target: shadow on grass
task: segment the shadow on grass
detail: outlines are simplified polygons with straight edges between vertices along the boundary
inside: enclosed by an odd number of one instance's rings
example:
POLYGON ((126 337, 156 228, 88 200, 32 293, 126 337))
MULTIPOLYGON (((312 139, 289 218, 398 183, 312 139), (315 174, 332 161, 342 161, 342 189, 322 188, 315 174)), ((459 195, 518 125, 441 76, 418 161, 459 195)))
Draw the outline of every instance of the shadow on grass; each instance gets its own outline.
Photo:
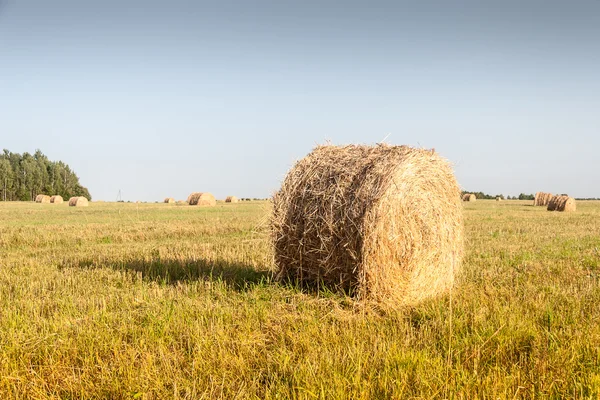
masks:
POLYGON ((222 260, 190 259, 159 259, 141 260, 135 259, 115 260, 99 258, 84 258, 80 259, 66 260, 58 267, 65 268, 75 267, 92 269, 97 268, 109 268, 122 271, 134 271, 141 274, 143 279, 150 280, 166 284, 175 284, 179 282, 186 282, 202 280, 211 280, 222 281, 236 290, 241 291, 246 290, 257 284, 273 282, 273 274, 265 269, 261 270, 242 262, 233 262, 222 260))

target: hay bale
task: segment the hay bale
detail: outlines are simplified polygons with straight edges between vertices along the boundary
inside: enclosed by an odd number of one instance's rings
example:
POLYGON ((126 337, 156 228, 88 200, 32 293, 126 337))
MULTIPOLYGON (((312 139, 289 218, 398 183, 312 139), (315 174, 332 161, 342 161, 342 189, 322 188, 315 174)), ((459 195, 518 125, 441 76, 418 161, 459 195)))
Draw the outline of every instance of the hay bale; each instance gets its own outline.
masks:
POLYGON ((541 192, 537 192, 535 195, 534 200, 534 206, 540 206, 547 207, 549 203, 554 196, 550 193, 541 192))
POLYGON ((228 196, 225 201, 227 203, 235 203, 239 202, 239 199, 237 197, 233 196, 228 196))
POLYGON ((88 199, 82 196, 78 196, 80 197, 71 197, 69 200, 69 206, 82 207, 87 207, 88 205, 88 199))
POLYGON ((451 288, 463 256, 463 219, 459 188, 449 163, 433 151, 381 144, 376 146, 351 145, 341 147, 328 145, 317 147, 290 170, 280 189, 273 198, 272 233, 278 279, 289 279, 311 285, 323 284, 345 290, 359 298, 394 305, 412 304, 445 292, 451 288))
POLYGON ((189 196, 187 201, 189 205, 198 206, 216 206, 216 200, 214 196, 210 193, 204 192, 194 192, 189 196))
POLYGON ((40 195, 37 195, 35 201, 36 203, 40 203, 49 204, 50 202, 51 197, 47 195, 42 194, 38 194, 40 195))
POLYGON ((564 195, 559 196, 553 196, 549 203, 548 202, 547 210, 550 211, 568 212, 572 212, 576 211, 576 202, 574 198, 564 195))
POLYGON ((173 198, 168 197, 164 199, 164 203, 170 204, 174 204, 175 203, 175 199, 173 198))
POLYGON ((498 202, 502 201, 502 198, 500 197, 496 197, 496 201, 498 202))
POLYGON ((462 196, 462 201, 470 202, 474 202, 477 200, 475 195, 474 194, 466 193, 462 196))
POLYGON ((50 203, 57 204, 62 204, 64 201, 61 195, 55 195, 50 198, 50 203))

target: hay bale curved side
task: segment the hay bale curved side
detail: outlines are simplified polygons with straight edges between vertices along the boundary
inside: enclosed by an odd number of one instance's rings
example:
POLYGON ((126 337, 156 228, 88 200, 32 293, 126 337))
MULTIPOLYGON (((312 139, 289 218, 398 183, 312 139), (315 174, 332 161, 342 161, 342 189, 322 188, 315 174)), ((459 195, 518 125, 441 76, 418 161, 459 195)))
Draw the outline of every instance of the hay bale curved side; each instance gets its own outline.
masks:
POLYGON ((534 200, 534 206, 542 206, 547 207, 550 201, 554 196, 550 193, 541 192, 537 192, 535 195, 534 200))
POLYGON ((548 211, 571 212, 576 211, 576 202, 574 198, 567 196, 562 195, 560 196, 553 196, 548 205, 547 208, 548 211))
POLYGON ((57 204, 62 204, 64 201, 61 195, 55 195, 50 198, 50 203, 57 204))
POLYGON ((235 203, 239 202, 239 199, 235 196, 227 196, 227 199, 226 197, 225 202, 230 203, 235 203))
POLYGON ((467 193, 466 193, 462 196, 462 200, 468 202, 475 202, 477 199, 475 194, 467 193))
POLYGON ((175 203, 176 202, 174 198, 173 198, 168 197, 164 199, 164 203, 171 204, 175 203))
POLYGON ((214 196, 210 193, 206 192, 194 192, 188 197, 188 201, 189 205, 198 206, 216 206, 216 200, 214 196))
POLYGON ((451 288, 463 257, 463 220, 460 190, 449 163, 432 151, 389 145, 366 146, 354 145, 340 147, 327 145, 317 147, 290 170, 279 192, 273 197, 272 236, 279 279, 291 279, 315 285, 322 283, 356 294, 358 298, 394 305, 412 304, 445 292, 451 288))
POLYGON ((78 196, 80 197, 71 197, 69 200, 69 206, 82 207, 87 207, 88 205, 88 199, 82 196, 78 196))
POLYGON ((37 195, 35 201, 37 203, 49 204, 51 199, 51 197, 47 195, 39 194, 41 195, 37 195))

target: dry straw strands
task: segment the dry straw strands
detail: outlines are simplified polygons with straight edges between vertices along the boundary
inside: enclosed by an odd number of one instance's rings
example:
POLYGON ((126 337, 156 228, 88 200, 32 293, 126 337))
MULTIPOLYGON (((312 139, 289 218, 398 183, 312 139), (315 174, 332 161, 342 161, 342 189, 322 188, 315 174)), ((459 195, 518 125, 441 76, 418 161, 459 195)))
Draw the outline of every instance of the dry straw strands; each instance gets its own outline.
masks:
POLYGON ((472 202, 476 201, 476 196, 474 194, 466 193, 462 196, 462 200, 468 202, 472 202))
POLYGON ((548 211, 571 212, 576 211, 576 203, 574 198, 567 196, 553 196, 549 202, 547 208, 548 211))
POLYGON ((55 195, 50 198, 50 202, 56 204, 62 204, 63 202, 63 200, 62 196, 58 195, 55 195))
POLYGON ((189 205, 200 206, 216 206, 216 201, 215 197, 211 194, 206 192, 195 192, 189 195, 187 201, 189 205))
POLYGON ((50 196, 45 195, 41 194, 40 194, 36 196, 35 202, 38 203, 50 203, 50 196))
POLYGON ((449 163, 433 151, 381 144, 375 146, 353 145, 340 147, 329 145, 317 147, 290 170, 279 192, 273 197, 272 234, 279 279, 289 279, 311 285, 324 284, 346 290, 360 298, 397 306, 414 303, 445 292, 451 288, 463 256, 463 212, 460 202, 460 191, 449 163))
POLYGON ((175 203, 176 202, 174 198, 169 198, 169 197, 164 199, 164 203, 171 204, 175 203))
POLYGON ((541 192, 537 192, 535 195, 534 202, 534 206, 542 206, 547 207, 550 201, 554 196, 550 193, 541 192))
POLYGON ((71 197, 69 200, 69 206, 83 207, 87 207, 88 206, 88 202, 87 198, 81 196, 79 197, 71 197))
POLYGON ((228 196, 225 201, 225 202, 230 203, 235 203, 239 202, 239 199, 237 197, 233 196, 228 196))

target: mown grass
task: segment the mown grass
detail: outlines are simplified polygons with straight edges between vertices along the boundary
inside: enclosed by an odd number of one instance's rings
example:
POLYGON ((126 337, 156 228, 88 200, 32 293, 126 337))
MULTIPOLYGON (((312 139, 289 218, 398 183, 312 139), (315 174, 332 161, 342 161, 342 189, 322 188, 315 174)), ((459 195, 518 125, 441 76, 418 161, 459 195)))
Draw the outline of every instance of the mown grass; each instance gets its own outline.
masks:
POLYGON ((88 208, 22 203, 0 203, 0 398, 103 398, 120 399, 209 398, 319 398, 326 399, 423 398, 600 398, 600 202, 579 202, 576 214, 550 213, 524 202, 508 201, 500 203, 480 201, 465 205, 467 252, 464 268, 452 294, 409 309, 386 311, 361 305, 338 293, 308 292, 273 282, 267 232, 268 203, 221 204, 212 210, 162 204, 91 204, 88 208))

